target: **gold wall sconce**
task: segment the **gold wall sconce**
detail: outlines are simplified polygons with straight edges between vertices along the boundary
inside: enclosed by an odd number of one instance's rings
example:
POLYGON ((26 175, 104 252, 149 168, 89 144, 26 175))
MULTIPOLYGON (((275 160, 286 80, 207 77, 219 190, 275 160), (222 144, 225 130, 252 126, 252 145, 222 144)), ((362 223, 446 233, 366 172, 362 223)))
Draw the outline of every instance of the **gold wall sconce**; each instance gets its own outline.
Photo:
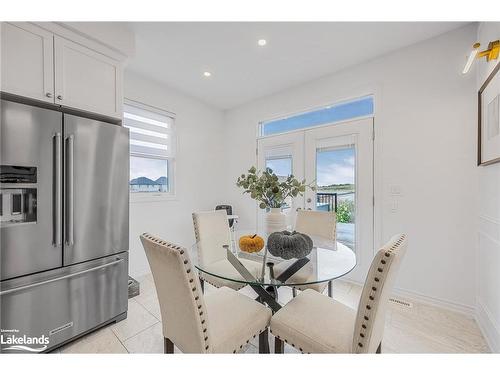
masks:
POLYGON ((498 58, 500 50, 500 40, 495 40, 497 41, 490 42, 487 49, 483 51, 479 51, 480 43, 475 43, 466 63, 462 73, 464 74, 468 73, 474 62, 476 58, 480 58, 485 57, 487 61, 495 60, 498 58))

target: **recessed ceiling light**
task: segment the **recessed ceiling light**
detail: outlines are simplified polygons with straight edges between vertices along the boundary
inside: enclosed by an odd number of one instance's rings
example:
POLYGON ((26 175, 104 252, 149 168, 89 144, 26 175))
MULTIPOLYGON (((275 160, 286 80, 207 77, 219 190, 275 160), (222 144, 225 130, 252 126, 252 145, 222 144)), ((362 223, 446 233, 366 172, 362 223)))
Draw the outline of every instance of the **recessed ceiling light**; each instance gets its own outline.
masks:
POLYGON ((259 39, 257 43, 259 46, 265 46, 267 43, 268 42, 264 39, 259 39))
POLYGON ((211 73, 207 71, 206 71, 202 74, 206 77, 210 77, 211 75, 211 73))

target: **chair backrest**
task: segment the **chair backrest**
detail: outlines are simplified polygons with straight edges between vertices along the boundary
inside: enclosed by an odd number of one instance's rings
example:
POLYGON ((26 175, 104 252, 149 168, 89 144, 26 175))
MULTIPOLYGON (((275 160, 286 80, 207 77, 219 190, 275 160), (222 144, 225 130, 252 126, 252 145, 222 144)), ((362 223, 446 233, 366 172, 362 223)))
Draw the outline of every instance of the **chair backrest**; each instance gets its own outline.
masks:
POLYGON ((231 245, 231 240, 229 224, 228 223, 226 211, 220 210, 215 211, 211 211, 192 213, 195 236, 196 238, 199 261, 201 265, 207 265, 227 258, 226 251, 223 247, 225 245, 231 245))
POLYGON ((335 212, 318 211, 308 210, 299 210, 297 213, 295 229, 298 232, 304 233, 310 236, 316 236, 321 237, 335 241, 336 239, 336 216, 335 212))
POLYGON ((364 285, 358 308, 353 337, 352 350, 355 353, 375 353, 382 340, 385 323, 385 315, 394 283, 402 260, 407 250, 407 236, 404 234, 399 234, 391 238, 377 253, 372 262, 364 285))
POLYGON ((210 351, 208 322, 203 295, 196 272, 190 260, 187 250, 179 246, 162 240, 147 233, 140 236, 153 276, 160 305, 163 330, 164 337, 169 338, 183 353, 205 353, 210 351))
MULTIPOLYGON (((232 207, 231 205, 223 204, 215 206, 215 210, 225 210, 228 216, 233 214, 232 207)), ((229 219, 228 221, 230 229, 232 227, 234 223, 234 219, 229 219)))

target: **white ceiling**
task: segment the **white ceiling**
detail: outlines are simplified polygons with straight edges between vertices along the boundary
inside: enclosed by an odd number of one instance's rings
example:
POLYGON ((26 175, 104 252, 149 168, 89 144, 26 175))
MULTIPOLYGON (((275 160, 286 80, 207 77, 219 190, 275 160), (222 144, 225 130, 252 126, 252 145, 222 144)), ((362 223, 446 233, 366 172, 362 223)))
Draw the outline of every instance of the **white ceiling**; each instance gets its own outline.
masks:
POLYGON ((127 68, 222 109, 229 109, 255 99, 331 73, 457 28, 465 24, 456 22, 418 23, 363 23, 359 22, 303 23, 182 23, 162 22, 154 23, 140 22, 127 25, 136 33, 136 54, 127 68), (257 45, 257 39, 267 39, 267 44, 264 48, 257 45), (212 76, 206 79, 203 75, 204 70, 211 72, 212 76))

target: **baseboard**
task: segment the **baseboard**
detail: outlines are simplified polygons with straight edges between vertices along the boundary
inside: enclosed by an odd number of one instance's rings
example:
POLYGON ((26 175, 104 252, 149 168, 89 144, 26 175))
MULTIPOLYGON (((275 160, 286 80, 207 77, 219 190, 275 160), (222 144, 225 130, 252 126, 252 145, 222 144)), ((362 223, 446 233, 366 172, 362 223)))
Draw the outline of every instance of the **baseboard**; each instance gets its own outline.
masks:
MULTIPOLYGON (((460 313, 472 318, 475 318, 475 308, 471 306, 461 304, 438 298, 428 296, 412 291, 407 290, 402 288, 394 288, 393 297, 398 297, 404 299, 408 299, 418 303, 422 303, 446 309, 452 311, 460 313)), ((358 281, 350 279, 343 279, 346 281, 360 286, 364 285, 358 281)))
POLYGON ((394 288, 394 295, 402 298, 406 298, 410 299, 414 301, 442 308, 463 314, 474 319, 475 315, 475 307, 462 304, 439 298, 432 297, 428 296, 415 292, 407 290, 400 288, 394 288))
POLYGON ((494 319, 492 314, 482 302, 478 300, 477 304, 476 313, 476 321, 486 341, 490 348, 493 353, 500 353, 500 329, 494 319))

